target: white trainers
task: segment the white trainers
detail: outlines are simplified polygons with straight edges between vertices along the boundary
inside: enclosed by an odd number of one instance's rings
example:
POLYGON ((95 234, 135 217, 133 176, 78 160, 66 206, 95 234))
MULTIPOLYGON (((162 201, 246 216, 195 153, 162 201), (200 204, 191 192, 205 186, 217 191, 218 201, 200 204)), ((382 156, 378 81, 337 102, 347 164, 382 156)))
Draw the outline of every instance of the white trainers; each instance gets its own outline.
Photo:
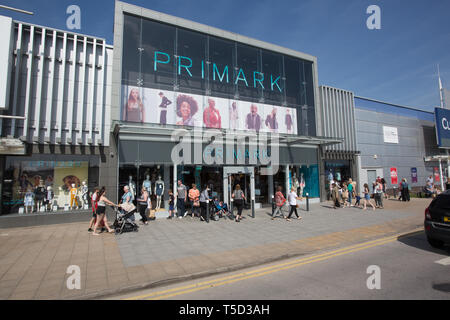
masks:
POLYGON ((188 213, 188 211, 185 212, 183 218, 184 216, 185 218, 188 213))
POLYGON ((179 215, 179 219, 182 219, 184 217, 180 216, 179 215))

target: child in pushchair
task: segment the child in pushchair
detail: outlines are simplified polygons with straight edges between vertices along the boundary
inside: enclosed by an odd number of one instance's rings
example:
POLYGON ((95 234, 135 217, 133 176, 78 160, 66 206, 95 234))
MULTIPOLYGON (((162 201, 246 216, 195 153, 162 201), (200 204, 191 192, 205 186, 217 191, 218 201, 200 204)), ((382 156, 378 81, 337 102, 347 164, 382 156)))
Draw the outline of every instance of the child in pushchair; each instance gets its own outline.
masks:
POLYGON ((228 217, 229 219, 233 219, 235 218, 231 218, 232 214, 229 210, 227 204, 222 201, 219 201, 217 197, 215 198, 214 199, 214 204, 215 210, 214 217, 220 218, 223 218, 228 217))
POLYGON ((116 219, 113 225, 117 234, 121 234, 124 232, 138 232, 139 227, 135 222, 134 216, 136 209, 134 205, 124 204, 120 204, 121 210, 115 207, 114 208, 116 215, 116 219))

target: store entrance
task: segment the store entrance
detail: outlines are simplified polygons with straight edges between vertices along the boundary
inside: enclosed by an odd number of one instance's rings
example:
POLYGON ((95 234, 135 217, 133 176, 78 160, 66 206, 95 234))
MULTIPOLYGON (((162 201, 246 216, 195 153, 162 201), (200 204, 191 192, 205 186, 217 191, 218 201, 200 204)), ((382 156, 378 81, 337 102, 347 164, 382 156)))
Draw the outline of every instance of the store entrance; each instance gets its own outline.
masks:
POLYGON ((255 200, 255 180, 254 167, 224 167, 223 180, 224 199, 230 204, 232 194, 235 189, 236 185, 239 184, 247 200, 245 202, 245 209, 252 209, 252 200, 255 200))

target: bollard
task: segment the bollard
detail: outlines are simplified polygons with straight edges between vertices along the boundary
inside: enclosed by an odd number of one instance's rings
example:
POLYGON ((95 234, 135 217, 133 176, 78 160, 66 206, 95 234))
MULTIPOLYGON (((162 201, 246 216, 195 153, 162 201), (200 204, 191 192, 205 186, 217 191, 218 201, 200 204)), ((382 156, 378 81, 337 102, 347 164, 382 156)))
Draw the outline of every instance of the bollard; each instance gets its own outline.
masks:
POLYGON ((209 211, 209 201, 211 200, 206 200, 206 222, 209 223, 210 212, 209 211))
POLYGON ((230 200, 230 211, 232 216, 234 216, 233 210, 234 210, 233 206, 233 202, 234 200, 232 197, 230 200))
POLYGON ((275 211, 275 210, 274 195, 270 196, 272 197, 272 217, 273 215, 275 211))
POLYGON ((252 218, 255 218, 255 200, 253 197, 252 202, 252 218))
POLYGON ((309 213, 309 193, 306 193, 306 209, 309 213))

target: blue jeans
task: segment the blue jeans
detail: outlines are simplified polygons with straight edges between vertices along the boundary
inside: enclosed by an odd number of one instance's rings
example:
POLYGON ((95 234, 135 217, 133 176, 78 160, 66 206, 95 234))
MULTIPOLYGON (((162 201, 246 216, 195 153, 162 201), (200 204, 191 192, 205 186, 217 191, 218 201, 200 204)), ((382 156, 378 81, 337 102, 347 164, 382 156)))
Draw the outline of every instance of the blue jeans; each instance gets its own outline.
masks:
POLYGON ((178 217, 182 217, 184 215, 185 209, 185 199, 178 198, 177 201, 177 213, 178 217))
POLYGON ((352 192, 348 192, 348 201, 351 205, 352 203, 352 192))

